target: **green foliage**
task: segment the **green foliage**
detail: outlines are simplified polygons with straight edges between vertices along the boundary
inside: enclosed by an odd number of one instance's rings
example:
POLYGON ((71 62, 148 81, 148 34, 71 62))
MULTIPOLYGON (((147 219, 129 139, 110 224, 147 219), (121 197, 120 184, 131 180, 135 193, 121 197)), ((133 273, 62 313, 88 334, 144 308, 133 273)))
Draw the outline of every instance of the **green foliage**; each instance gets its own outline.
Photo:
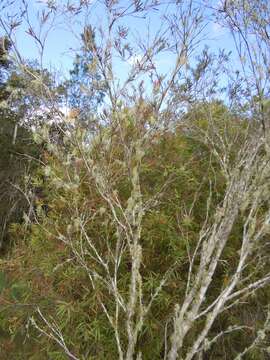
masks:
POLYGON ((5 273, 1 271, 0 274, 0 295, 4 289, 6 285, 6 280, 5 273))
POLYGON ((82 125, 92 126, 91 121, 93 113, 97 110, 98 106, 103 102, 104 95, 104 84, 102 84, 100 73, 95 59, 91 50, 86 42, 85 37, 86 33, 92 32, 92 40, 94 43, 94 34, 90 28, 86 27, 85 32, 82 37, 84 44, 80 50, 76 55, 70 75, 69 79, 59 87, 59 91, 66 95, 68 104, 70 108, 78 112, 77 116, 82 125))
MULTIPOLYGON (((38 213, 38 222, 26 227, 24 223, 11 228, 11 234, 18 244, 14 249, 11 259, 13 267, 7 273, 9 285, 7 289, 4 274, 0 280, 7 304, 0 322, 2 329, 8 328, 12 337, 10 353, 13 360, 20 354, 20 358, 31 359, 41 358, 65 359, 56 343, 45 337, 38 337, 35 329, 30 325, 26 342, 26 331, 25 327, 30 316, 34 316, 40 326, 47 328, 35 312, 36 303, 48 320, 54 320, 63 333, 68 348, 82 359, 97 359, 118 358, 113 331, 100 304, 101 299, 109 313, 114 311, 114 299, 102 281, 96 281, 94 288, 85 270, 79 262, 74 261, 74 251, 80 251, 80 246, 87 246, 80 230, 81 213, 89 219, 86 226, 87 235, 92 239, 99 253, 110 265, 107 242, 114 245, 117 236, 107 203, 97 190, 77 147, 70 146, 68 153, 62 153, 56 145, 53 151, 46 150, 43 154, 44 167, 37 169, 34 183, 43 187, 43 195, 38 213), (47 215, 41 212, 43 202, 50 206, 47 215), (13 308, 18 302, 25 306, 13 308), (23 237, 26 241, 19 241, 23 237)), ((156 194, 160 194, 154 207, 145 213, 142 223, 141 241, 143 249, 142 283, 146 303, 166 272, 173 265, 167 282, 154 302, 150 313, 139 335, 138 346, 143 352, 145 360, 162 359, 164 350, 164 325, 168 322, 175 303, 183 299, 188 272, 188 254, 195 249, 199 231, 205 219, 211 182, 212 202, 209 211, 210 219, 222 196, 226 180, 218 163, 212 158, 210 147, 203 143, 200 136, 194 136, 194 128, 204 131, 207 124, 198 107, 194 113, 188 113, 190 128, 184 131, 181 125, 175 132, 157 134, 150 146, 146 147, 140 171, 141 192, 145 203, 156 194)), ((124 207, 130 200, 131 184, 125 168, 123 148, 119 142, 119 134, 106 129, 93 143, 88 150, 89 161, 94 159, 99 167, 106 166, 110 186, 114 188, 124 207), (101 151, 108 138, 112 140, 109 159, 101 151)), ((224 262, 220 264, 208 296, 209 301, 219 294, 234 265, 235 255, 239 248, 239 236, 242 231, 241 217, 235 225, 229 248, 224 253, 224 262)), ((210 333, 212 338, 228 326, 243 322, 248 311, 255 312, 251 302, 248 310, 239 307, 220 317, 210 333)), ((226 337, 226 354, 231 358, 253 338, 253 334, 240 333, 226 337)), ((127 300, 129 289, 130 258, 125 253, 119 268, 119 292, 127 300)), ((225 126, 222 122, 226 119, 226 126, 233 132, 235 120, 223 105, 216 103, 213 107, 215 120, 221 134, 225 126)), ((123 119, 129 116, 121 135, 128 141, 135 141, 138 131, 132 124, 132 113, 125 109, 123 119)), ((209 358, 224 359, 224 353, 218 341, 208 351, 209 358)), ((87 260, 99 275, 105 270, 91 256, 90 248, 87 260)), ((188 347, 203 324, 199 321, 188 336, 188 347)), ((126 342, 126 328, 120 327, 121 338, 126 342)), ((269 298, 269 293, 262 304, 262 308, 269 298)), ((124 320, 124 314, 120 313, 120 321, 124 320)), ((8 266, 3 263, 3 272, 8 266)))
MULTIPOLYGON (((31 124, 24 123, 24 117, 33 109, 34 103, 37 103, 37 96, 28 96, 26 90, 29 86, 29 79, 16 71, 13 63, 9 60, 8 53, 10 46, 9 42, 4 38, 0 38, 0 45, 2 42, 2 47, 0 47, 0 151, 1 155, 0 160, 0 182, 1 186, 0 193, 0 251, 5 250, 10 241, 8 231, 10 223, 22 221, 22 216, 28 205, 25 196, 20 192, 19 187, 23 184, 24 176, 28 174, 30 170, 34 165, 31 159, 39 157, 39 147, 32 141, 32 132, 30 128, 31 124)), ((33 93, 38 90, 31 85, 33 93)))

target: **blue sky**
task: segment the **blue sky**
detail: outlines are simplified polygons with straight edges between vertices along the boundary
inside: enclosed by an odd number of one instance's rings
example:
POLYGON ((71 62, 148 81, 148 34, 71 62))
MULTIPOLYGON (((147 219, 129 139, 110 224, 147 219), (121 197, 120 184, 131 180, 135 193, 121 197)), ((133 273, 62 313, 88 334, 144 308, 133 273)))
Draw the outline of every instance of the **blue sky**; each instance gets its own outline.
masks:
MULTIPOLYGON (((82 29, 85 22, 96 24, 106 21, 103 13, 97 5, 92 13, 86 19, 80 15, 76 19, 65 19, 65 22, 57 18, 55 28, 50 31, 46 43, 44 54, 44 66, 50 69, 57 69, 68 77, 68 70, 71 69, 76 49, 79 49, 79 39, 80 29, 82 29)), ((224 49, 227 51, 233 50, 233 45, 232 40, 228 32, 215 23, 210 23, 206 30, 208 40, 200 45, 200 50, 207 44, 212 51, 217 52, 219 48, 224 49)), ((27 26, 21 26, 17 32, 16 38, 17 46, 24 57, 30 59, 34 59, 38 57, 38 51, 32 38, 26 34, 27 26)), ((139 34, 142 38, 146 37, 147 31, 144 20, 132 18, 128 18, 128 24, 132 29, 132 33, 135 35, 139 34)), ((37 30, 37 13, 41 11, 44 6, 41 1, 35 0, 28 0, 29 8, 30 21, 37 30)), ((157 64, 160 71, 165 74, 167 73, 169 68, 173 66, 174 60, 173 56, 165 54, 158 58, 157 64)), ((123 80, 129 68, 129 64, 117 64, 116 69, 119 78, 123 80)), ((160 25, 160 21, 156 15, 152 15, 149 20, 149 25, 153 35, 160 25)), ((18 11, 18 3, 14 5, 14 11, 18 11)))

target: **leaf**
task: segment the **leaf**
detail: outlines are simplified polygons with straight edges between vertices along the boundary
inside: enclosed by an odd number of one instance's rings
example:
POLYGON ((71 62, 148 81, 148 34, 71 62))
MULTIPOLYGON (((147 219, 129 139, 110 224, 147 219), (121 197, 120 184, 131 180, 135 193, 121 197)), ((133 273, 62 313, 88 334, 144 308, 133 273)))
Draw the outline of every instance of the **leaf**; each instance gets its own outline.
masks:
POLYGON ((4 272, 0 272, 0 295, 6 286, 6 277, 4 272))
POLYGON ((27 290, 26 286, 24 284, 16 283, 12 285, 11 290, 11 295, 14 300, 19 301, 20 301, 25 297, 27 290))

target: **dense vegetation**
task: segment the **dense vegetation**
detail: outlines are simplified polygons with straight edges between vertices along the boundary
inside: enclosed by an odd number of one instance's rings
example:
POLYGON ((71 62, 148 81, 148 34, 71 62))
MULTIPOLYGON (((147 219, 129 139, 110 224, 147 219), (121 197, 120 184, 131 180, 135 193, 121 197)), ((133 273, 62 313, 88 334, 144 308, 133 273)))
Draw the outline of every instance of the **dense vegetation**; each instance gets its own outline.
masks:
MULTIPOLYGON (((122 88, 117 93, 118 79, 113 82, 113 51, 123 58, 133 51, 127 42, 128 29, 120 24, 113 36, 113 29, 128 9, 134 17, 156 10, 157 2, 133 2, 122 14, 117 7, 119 2, 104 2, 109 21, 107 30, 98 32, 90 25, 85 26, 81 39, 82 44, 75 56, 74 66, 68 79, 57 81, 52 73, 35 62, 20 62, 11 32, 0 39, 0 237, 0 358, 4 360, 91 359, 147 360, 268 359, 270 352, 270 253, 269 230, 270 219, 269 158, 269 98, 266 86, 269 74, 267 55, 270 48, 265 18, 257 19, 261 10, 270 12, 269 5, 261 0, 259 9, 229 2, 216 13, 228 22, 229 29, 240 36, 242 46, 248 46, 248 31, 260 41, 263 66, 247 47, 251 71, 247 78, 237 70, 234 78, 223 87, 228 57, 221 53, 215 57, 205 49, 188 67, 188 40, 192 45, 205 21, 191 2, 176 3, 173 16, 167 18, 174 35, 181 24, 183 31, 175 41, 177 57, 170 79, 158 74, 154 64, 154 55, 173 46, 161 38, 155 38, 153 45, 145 49, 145 55, 137 61, 122 88), (152 89, 152 98, 140 80, 148 72, 152 89), (70 111, 66 116, 63 112, 63 104, 68 104, 70 111), (256 63, 261 72, 257 79, 256 63), (217 85, 220 72, 222 86, 217 85)), ((90 6, 86 0, 76 7, 68 3, 62 14, 78 15, 90 6)), ((44 25, 58 10, 56 3, 48 1, 40 22, 44 25)), ((31 27, 30 35, 42 46, 42 39, 31 27)), ((28 10, 26 6, 21 16, 21 22, 28 10)))

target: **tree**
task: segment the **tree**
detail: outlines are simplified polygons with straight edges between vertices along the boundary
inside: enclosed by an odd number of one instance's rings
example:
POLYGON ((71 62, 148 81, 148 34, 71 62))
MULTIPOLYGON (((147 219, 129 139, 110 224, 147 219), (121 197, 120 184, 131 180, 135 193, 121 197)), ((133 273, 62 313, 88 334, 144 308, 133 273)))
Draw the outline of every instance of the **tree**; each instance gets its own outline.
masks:
POLYGON ((264 104, 265 99, 269 98, 269 58, 268 56, 270 48, 269 26, 270 10, 269 2, 264 0, 259 2, 255 1, 244 1, 239 2, 229 1, 222 1, 218 10, 218 20, 223 26, 229 29, 232 35, 242 68, 242 83, 240 87, 238 86, 238 92, 245 91, 245 99, 248 94, 249 102, 249 106, 252 110, 254 120, 259 121, 265 132, 268 125, 267 117, 265 117, 264 104))
POLYGON ((103 88, 101 78, 97 71, 96 65, 92 53, 84 45, 79 54, 76 55, 72 70, 70 72, 70 79, 63 85, 66 87, 68 106, 72 109, 78 111, 78 117, 82 123, 86 123, 90 121, 91 116, 103 100, 104 96, 102 89, 103 88))
MULTIPOLYGON (((16 213, 17 204, 14 201, 12 194, 14 194, 14 189, 10 189, 10 184, 16 175, 14 172, 15 168, 11 166, 12 159, 12 150, 14 153, 15 147, 15 141, 17 131, 16 124, 16 116, 8 106, 7 103, 10 95, 10 91, 7 85, 7 81, 10 62, 7 55, 11 45, 6 37, 2 37, 0 40, 1 45, 0 50, 0 96, 1 104, 0 111, 1 153, 1 159, 0 163, 1 175, 0 179, 1 183, 1 224, 0 228, 1 228, 0 246, 2 249, 7 232, 7 224, 12 217, 12 213, 16 213)), ((13 218, 17 218, 16 214, 13 218)))
POLYGON ((27 200, 18 187, 22 184, 22 179, 28 174, 29 170, 33 165, 31 159, 37 157, 39 151, 37 146, 33 141, 31 127, 34 121, 33 110, 34 106, 37 106, 37 98, 28 92, 26 96, 25 90, 29 83, 26 76, 22 76, 19 72, 15 70, 14 65, 8 56, 11 49, 11 42, 4 36, 0 41, 2 45, 0 52, 0 146, 1 153, 0 166, 1 199, 0 214, 0 250, 6 249, 10 239, 8 233, 9 224, 22 221, 23 212, 27 209, 28 205, 27 200), (28 123, 23 120, 27 117, 28 123), (33 122, 29 121, 31 116, 33 122))
MULTIPOLYGON (((47 145, 33 183, 42 187, 43 195, 38 204, 34 221, 12 227, 13 236, 28 239, 16 251, 26 259, 23 265, 14 251, 15 270, 8 272, 4 263, 2 283, 3 299, 7 306, 1 322, 4 329, 11 329, 17 340, 11 345, 7 339, 2 346, 5 354, 10 345, 15 358, 21 356, 66 357, 76 359, 113 357, 120 360, 147 359, 185 360, 213 358, 265 358, 268 353, 270 272, 269 267, 269 150, 267 129, 248 119, 258 119, 253 105, 244 114, 238 110, 242 104, 227 98, 227 106, 215 98, 219 92, 206 91, 203 98, 196 101, 196 85, 215 90, 206 80, 217 73, 205 52, 196 69, 191 69, 192 56, 201 43, 199 35, 204 35, 205 20, 202 7, 190 1, 172 4, 172 14, 163 14, 167 26, 145 41, 140 40, 135 44, 130 43, 129 30, 122 22, 134 17, 145 18, 164 8, 155 1, 111 2, 101 3, 109 21, 98 28, 99 36, 93 37, 94 27, 85 32, 84 44, 91 53, 102 80, 106 101, 102 110, 93 116, 97 125, 91 132, 76 125, 63 131, 63 143, 68 145, 65 149, 56 141, 51 141, 47 127, 36 133, 36 139, 45 141, 47 145), (157 67, 157 59, 165 50, 175 61, 169 73, 163 76, 157 67), (115 57, 130 65, 125 82, 119 82, 114 65, 115 57), (27 325, 29 343, 22 349, 21 331, 27 325), (45 215, 42 207, 44 200, 50 209, 45 215), (176 96, 177 89, 182 90, 181 96, 176 96), (17 307, 16 319, 11 317, 17 307)), ((63 7, 73 15, 84 11, 88 14, 93 3, 63 7)), ((228 78, 228 93, 235 83, 228 78)), ((41 44, 40 36, 31 34, 41 44)), ((245 100, 250 101, 250 92, 245 100)), ((64 11, 56 7, 54 11, 64 11)))

